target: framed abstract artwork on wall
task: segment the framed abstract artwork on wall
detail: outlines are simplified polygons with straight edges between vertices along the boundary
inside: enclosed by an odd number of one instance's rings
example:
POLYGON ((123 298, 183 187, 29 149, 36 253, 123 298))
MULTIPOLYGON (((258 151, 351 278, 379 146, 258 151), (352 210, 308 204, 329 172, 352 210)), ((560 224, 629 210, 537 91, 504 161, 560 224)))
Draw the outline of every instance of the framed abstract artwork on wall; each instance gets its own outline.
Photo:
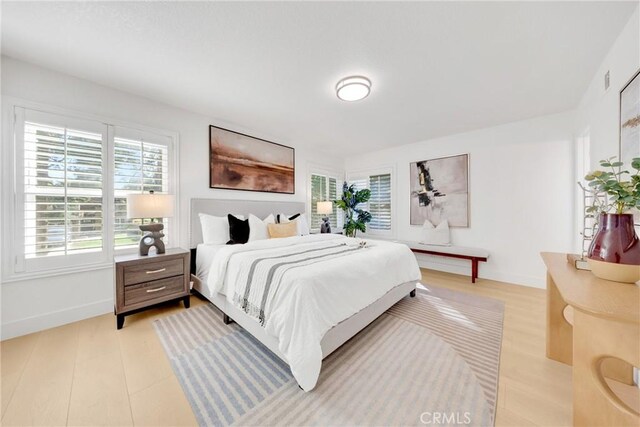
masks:
POLYGON ((434 226, 446 219, 451 227, 469 227, 469 154, 458 155, 415 162, 410 164, 410 225, 423 225, 427 218, 434 226))
POLYGON ((265 192, 295 194, 295 152, 294 148, 275 143, 211 125, 209 129, 209 140, 210 188, 265 192))
MULTIPOLYGON (((631 159, 640 157, 640 69, 623 88, 620 92, 620 127, 619 131, 620 145, 620 158, 625 164, 628 170, 632 170, 630 166, 631 159)), ((636 227, 640 226, 640 210, 634 209, 634 220, 636 227)))
POLYGON ((632 158, 640 157, 640 71, 638 71, 626 85, 620 90, 620 158, 628 167, 632 158))

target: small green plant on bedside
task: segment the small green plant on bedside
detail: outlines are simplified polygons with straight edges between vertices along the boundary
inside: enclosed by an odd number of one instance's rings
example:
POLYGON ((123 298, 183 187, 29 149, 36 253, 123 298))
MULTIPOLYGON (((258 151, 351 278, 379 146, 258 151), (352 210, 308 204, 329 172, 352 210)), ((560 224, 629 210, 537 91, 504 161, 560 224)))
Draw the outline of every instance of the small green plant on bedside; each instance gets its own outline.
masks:
POLYGON ((585 180, 589 182, 588 186, 599 193, 606 193, 608 197, 606 202, 592 206, 587 209, 588 212, 599 212, 606 213, 612 210, 617 214, 621 214, 633 208, 640 208, 640 158, 633 158, 631 162, 631 167, 636 170, 632 173, 627 170, 623 170, 623 162, 613 160, 617 157, 612 157, 608 159, 600 161, 600 166, 607 169, 594 171, 585 176, 585 180))
POLYGON ((344 181, 343 188, 343 193, 341 199, 335 201, 336 205, 345 212, 345 222, 343 228, 347 237, 356 237, 357 231, 366 232, 366 224, 371 221, 371 214, 363 209, 358 208, 359 204, 368 202, 372 194, 369 189, 356 190, 354 185, 349 185, 344 181))

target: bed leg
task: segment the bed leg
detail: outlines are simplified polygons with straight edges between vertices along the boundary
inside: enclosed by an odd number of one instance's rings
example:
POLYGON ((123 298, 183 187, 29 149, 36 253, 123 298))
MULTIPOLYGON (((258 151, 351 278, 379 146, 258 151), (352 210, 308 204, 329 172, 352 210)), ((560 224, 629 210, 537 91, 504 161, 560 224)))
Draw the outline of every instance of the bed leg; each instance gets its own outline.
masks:
POLYGON ((227 325, 232 323, 233 321, 228 315, 223 313, 223 323, 227 325))
POLYGON ((414 288, 411 292, 410 290, 409 296, 413 298, 414 297, 416 296, 416 291, 414 288))

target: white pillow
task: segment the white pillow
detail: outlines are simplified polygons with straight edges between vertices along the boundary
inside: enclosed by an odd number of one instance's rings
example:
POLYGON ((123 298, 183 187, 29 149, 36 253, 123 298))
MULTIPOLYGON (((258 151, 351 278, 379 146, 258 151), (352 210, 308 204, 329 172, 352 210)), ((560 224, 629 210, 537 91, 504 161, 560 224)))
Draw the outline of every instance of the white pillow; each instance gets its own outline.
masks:
POLYGON ((423 239, 421 243, 433 245, 446 246, 450 246, 450 232, 449 227, 448 220, 445 219, 439 223, 437 227, 434 227, 432 223, 428 220, 425 220, 422 231, 423 239))
POLYGON ((308 223, 305 214, 302 214, 297 218, 294 220, 297 221, 298 225, 298 230, 299 234, 303 236, 305 235, 309 235, 310 231, 308 223))
MULTIPOLYGON (((310 234, 310 232, 307 220, 305 214, 301 213, 293 221, 297 223, 297 234, 303 236, 301 235, 306 235, 310 234)), ((289 215, 280 213, 282 214, 278 214, 280 223, 287 223, 292 221, 288 219, 296 214, 289 215)))
MULTIPOLYGON (((228 216, 221 217, 200 213, 199 214, 201 224, 203 240, 203 243, 208 244, 225 244, 230 240, 228 216)), ((239 219, 244 220, 244 216, 240 215, 233 215, 239 219)))
POLYGON ((250 231, 249 238, 248 242, 260 240, 269 239, 268 224, 275 224, 275 218, 272 213, 263 220, 252 214, 249 214, 249 225, 250 231))

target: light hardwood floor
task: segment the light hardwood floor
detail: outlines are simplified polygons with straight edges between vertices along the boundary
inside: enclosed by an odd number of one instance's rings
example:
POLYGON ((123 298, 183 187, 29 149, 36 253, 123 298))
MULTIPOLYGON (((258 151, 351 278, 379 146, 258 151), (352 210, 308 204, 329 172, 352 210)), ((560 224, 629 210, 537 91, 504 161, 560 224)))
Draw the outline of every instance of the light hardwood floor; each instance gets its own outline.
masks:
MULTIPOLYGON (((195 425, 196 421, 152 326, 153 320, 184 309, 181 303, 175 303, 128 317, 122 330, 116 332, 114 315, 109 314, 22 337, 4 341, 0 345, 2 398, 2 426, 23 425, 195 425)), ((423 283, 494 298, 505 301, 504 332, 500 371, 498 404, 496 426, 559 426, 571 424, 571 368, 545 358, 545 291, 481 279, 473 286, 466 277, 423 269, 423 283)), ((203 303, 199 298, 192 297, 192 307, 203 303)))

